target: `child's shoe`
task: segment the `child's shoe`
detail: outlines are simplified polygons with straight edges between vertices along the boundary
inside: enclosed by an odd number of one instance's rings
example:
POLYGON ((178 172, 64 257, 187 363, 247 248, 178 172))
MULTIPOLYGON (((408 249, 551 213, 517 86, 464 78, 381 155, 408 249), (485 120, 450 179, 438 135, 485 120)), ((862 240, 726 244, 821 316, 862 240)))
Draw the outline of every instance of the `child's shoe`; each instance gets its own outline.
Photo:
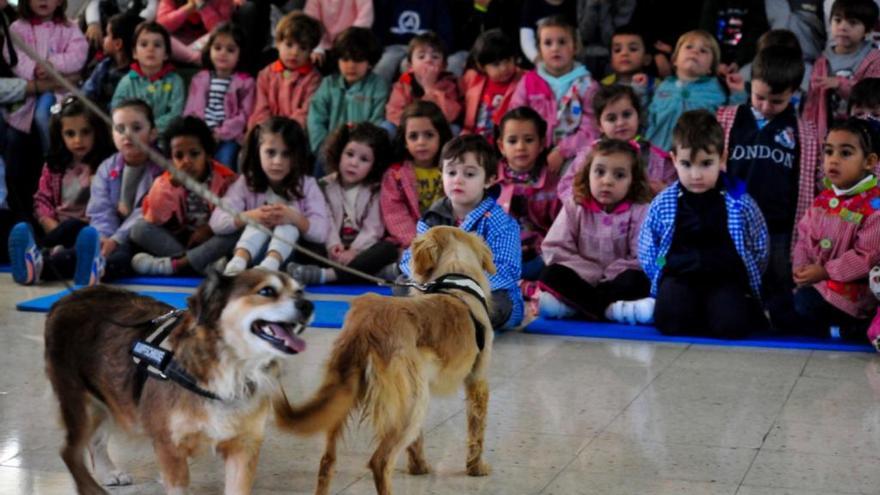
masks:
POLYGON ((303 265, 291 262, 286 267, 288 274, 300 283, 304 285, 324 284, 324 279, 321 267, 314 265, 303 265))
POLYGON ((649 324, 653 322, 653 316, 655 299, 651 297, 633 301, 617 301, 611 304, 606 308, 605 317, 611 321, 633 325, 640 324, 649 324))
POLYGON ((873 319, 868 329, 867 334, 868 339, 877 351, 880 352, 880 308, 878 308, 877 313, 873 319))
POLYGON ((538 300, 538 313, 540 317, 555 319, 560 319, 569 318, 573 316, 577 313, 576 310, 563 303, 547 291, 541 291, 538 300))
POLYGON ((174 274, 171 257, 156 257, 145 252, 141 252, 134 255, 131 262, 132 268, 136 273, 144 275, 170 275, 174 274))
POLYGON ((101 253, 100 235, 94 227, 88 226, 81 230, 77 237, 75 245, 76 257, 76 266, 74 274, 74 284, 81 286, 92 286, 98 284, 104 273, 105 265, 105 261, 101 253))
POLYGON ((238 256, 234 256, 229 262, 225 264, 223 271, 223 275, 228 276, 236 276, 247 268, 247 261, 243 258, 238 256))
POLYGON ((38 281, 42 271, 43 263, 42 255, 37 247, 30 226, 26 223, 22 222, 15 225, 11 231, 8 241, 8 250, 11 262, 11 268, 14 281, 20 284, 29 285, 38 281))
POLYGON ((880 299, 880 266, 876 266, 870 271, 869 276, 869 283, 870 289, 876 298, 880 299))

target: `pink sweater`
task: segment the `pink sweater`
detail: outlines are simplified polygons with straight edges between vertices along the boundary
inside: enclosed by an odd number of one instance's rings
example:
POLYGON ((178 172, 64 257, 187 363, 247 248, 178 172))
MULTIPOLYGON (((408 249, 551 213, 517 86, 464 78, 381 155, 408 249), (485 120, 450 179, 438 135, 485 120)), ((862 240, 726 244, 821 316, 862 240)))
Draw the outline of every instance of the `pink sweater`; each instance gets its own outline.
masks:
POLYGON ((426 92, 421 98, 416 98, 413 94, 413 83, 416 77, 410 72, 405 72, 393 86, 386 107, 386 119, 395 125, 399 125, 402 113, 405 107, 418 99, 434 102, 442 111, 448 122, 453 123, 461 113, 462 107, 457 82, 451 73, 441 74, 435 86, 430 92, 426 92))
POLYGON ((323 26, 325 31, 318 47, 319 51, 326 51, 330 49, 336 37, 347 28, 354 26, 368 28, 372 27, 374 16, 373 0, 307 0, 304 9, 304 13, 318 20, 323 26))
MULTIPOLYGON (((222 124, 215 129, 218 136, 223 140, 242 142, 247 127, 248 119, 254 110, 255 88, 254 78, 245 73, 235 73, 232 78, 224 99, 224 109, 225 117, 222 124)), ((188 98, 183 114, 197 116, 203 120, 206 108, 211 76, 210 71, 204 70, 196 74, 190 82, 188 98)))
POLYGON ((287 69, 279 60, 259 72, 257 79, 256 100, 253 111, 248 122, 248 129, 255 127, 272 116, 282 116, 295 120, 305 129, 306 121, 310 100, 319 87, 321 80, 321 74, 309 64, 292 70, 287 69))
MULTIPOLYGON (((88 44, 84 36, 76 24, 51 21, 36 23, 22 19, 11 23, 10 32, 17 34, 25 43, 50 62, 54 68, 63 74, 71 74, 79 72, 85 64, 88 52, 88 44)), ((30 95, 17 110, 6 117, 9 125, 24 133, 30 132, 35 108, 36 97, 30 95)), ((25 54, 23 50, 17 50, 18 62, 13 71, 17 77, 28 80, 34 80, 37 63, 25 54)), ((3 43, 3 53, 5 60, 9 60, 7 44, 3 43)), ((65 92, 58 92, 55 97, 59 99, 64 96, 65 92)))
POLYGON ((234 6, 233 0, 206 0, 203 8, 190 11, 186 10, 186 2, 179 3, 175 0, 160 0, 156 17, 156 21, 168 30, 170 34, 187 44, 191 43, 203 35, 211 31, 220 24, 231 21, 234 6))
POLYGON ((625 202, 621 203, 611 212, 605 212, 596 202, 576 203, 573 199, 565 200, 563 207, 543 241, 543 258, 546 264, 560 264, 575 271, 582 279, 592 285, 611 280, 627 270, 641 270, 637 256, 639 231, 650 205, 625 202))

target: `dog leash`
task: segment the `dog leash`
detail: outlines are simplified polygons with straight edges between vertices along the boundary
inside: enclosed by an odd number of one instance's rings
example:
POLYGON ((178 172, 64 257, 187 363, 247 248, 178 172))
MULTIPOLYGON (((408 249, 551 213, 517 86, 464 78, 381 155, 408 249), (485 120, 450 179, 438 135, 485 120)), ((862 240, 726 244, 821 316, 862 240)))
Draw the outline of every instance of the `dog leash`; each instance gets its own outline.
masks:
POLYGON ((175 360, 173 351, 162 344, 170 334, 183 320, 182 315, 187 311, 183 309, 174 309, 149 321, 157 328, 146 338, 136 340, 130 351, 133 360, 137 366, 133 393, 135 402, 139 402, 146 380, 151 377, 164 381, 170 380, 190 391, 205 398, 213 400, 223 400, 219 396, 199 386, 196 380, 175 360))

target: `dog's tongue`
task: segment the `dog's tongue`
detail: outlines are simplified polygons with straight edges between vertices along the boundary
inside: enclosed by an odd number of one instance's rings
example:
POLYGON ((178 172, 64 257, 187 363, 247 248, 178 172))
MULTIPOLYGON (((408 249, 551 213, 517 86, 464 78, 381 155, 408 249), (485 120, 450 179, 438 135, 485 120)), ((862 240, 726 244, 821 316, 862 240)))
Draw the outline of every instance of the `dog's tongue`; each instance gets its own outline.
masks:
POLYGON ((277 338, 284 340, 286 346, 298 353, 303 352, 306 348, 306 342, 292 333, 290 328, 276 323, 270 323, 269 325, 274 332, 277 338))

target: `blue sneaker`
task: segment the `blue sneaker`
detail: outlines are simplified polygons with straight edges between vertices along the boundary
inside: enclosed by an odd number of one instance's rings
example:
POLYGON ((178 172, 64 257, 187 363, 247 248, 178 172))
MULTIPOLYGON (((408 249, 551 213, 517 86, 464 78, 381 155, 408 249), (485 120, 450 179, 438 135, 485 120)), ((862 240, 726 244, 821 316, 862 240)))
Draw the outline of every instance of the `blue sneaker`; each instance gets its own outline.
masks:
POLYGON ((38 281, 42 270, 43 264, 42 256, 35 243, 32 231, 30 227, 27 223, 22 222, 15 225, 11 231, 8 241, 8 245, 12 274, 14 281, 20 284, 29 285, 38 281))
POLYGON ((104 259, 100 252, 100 236, 95 228, 88 226, 81 230, 77 237, 75 245, 76 255, 76 266, 74 276, 74 284, 81 286, 91 286, 99 283, 104 271, 104 259))

